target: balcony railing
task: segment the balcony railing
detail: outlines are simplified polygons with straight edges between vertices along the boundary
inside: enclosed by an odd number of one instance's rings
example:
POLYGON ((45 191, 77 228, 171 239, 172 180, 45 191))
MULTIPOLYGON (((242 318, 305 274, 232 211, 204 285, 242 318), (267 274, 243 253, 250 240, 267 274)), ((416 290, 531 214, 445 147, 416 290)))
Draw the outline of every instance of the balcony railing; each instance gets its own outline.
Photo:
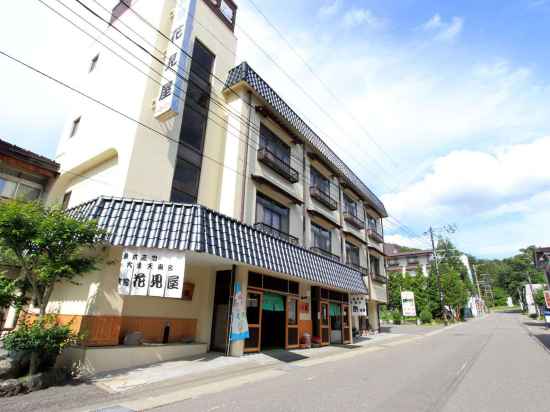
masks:
POLYGON ((353 226, 357 229, 363 229, 365 224, 365 222, 357 216, 354 214, 348 211, 344 211, 343 216, 344 214, 344 220, 353 226))
POLYGON ((262 222, 254 224, 254 228, 260 231, 280 239, 296 245, 298 244, 298 238, 288 234, 266 224, 262 222))
POLYGON ((368 230, 368 236, 372 238, 376 241, 380 243, 382 243, 384 242, 384 238, 382 234, 379 233, 377 229, 373 229, 371 226, 368 230))
POLYGON ((356 270, 360 272, 364 276, 368 276, 368 269, 359 265, 359 264, 349 261, 348 260, 347 265, 352 267, 356 270))
POLYGON ((338 202, 327 193, 319 188, 318 186, 310 186, 310 193, 311 197, 315 199, 331 210, 334 211, 338 209, 338 202))
POLYGON ((313 252, 328 258, 335 261, 339 262, 340 261, 340 257, 329 252, 321 248, 317 247, 312 247, 309 249, 313 252))
POLYGON ((386 276, 379 273, 377 273, 373 271, 371 271, 371 276, 373 280, 378 282, 381 283, 387 283, 387 281, 388 281, 386 276))
POLYGON ((257 153, 258 159, 260 161, 272 169, 287 180, 292 183, 297 183, 299 180, 299 172, 291 167, 288 162, 280 158, 268 149, 269 148, 264 147, 264 148, 259 149, 257 153))

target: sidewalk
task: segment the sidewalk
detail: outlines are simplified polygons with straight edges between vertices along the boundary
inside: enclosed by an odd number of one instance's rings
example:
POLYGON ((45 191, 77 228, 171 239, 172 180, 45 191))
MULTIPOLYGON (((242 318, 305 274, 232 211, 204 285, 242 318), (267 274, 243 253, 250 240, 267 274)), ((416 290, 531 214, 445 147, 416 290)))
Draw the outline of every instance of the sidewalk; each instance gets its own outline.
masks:
MULTIPOLYGON (((320 348, 285 351, 281 350, 272 350, 236 358, 226 357, 216 353, 210 353, 189 359, 159 363, 140 368, 125 370, 99 375, 81 383, 67 385, 12 398, 2 399, 2 412, 25 410, 56 411, 62 410, 87 411, 122 405, 137 410, 177 401, 205 393, 210 393, 283 374, 296 367, 307 367, 326 362, 331 362, 382 349, 438 332, 442 329, 438 326, 428 327, 420 327, 413 325, 400 325, 382 328, 386 332, 360 339, 352 345, 333 345, 320 348)), ((121 411, 129 409, 117 409, 121 411)))
POLYGON ((523 315, 520 321, 522 325, 533 338, 548 351, 550 352, 550 328, 546 328, 544 321, 538 320, 533 319, 525 315, 523 315))

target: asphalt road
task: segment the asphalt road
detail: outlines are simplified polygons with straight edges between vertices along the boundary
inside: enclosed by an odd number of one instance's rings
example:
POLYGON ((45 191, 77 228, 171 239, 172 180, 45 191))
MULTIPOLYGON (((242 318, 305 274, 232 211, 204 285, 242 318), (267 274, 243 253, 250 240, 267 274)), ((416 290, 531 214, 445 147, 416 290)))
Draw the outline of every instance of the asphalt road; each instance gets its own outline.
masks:
POLYGON ((304 367, 287 364, 276 377, 197 397, 156 409, 155 412, 181 411, 232 411, 344 411, 412 411, 479 412, 490 411, 507 412, 550 411, 550 353, 534 338, 530 336, 524 324, 528 318, 518 314, 498 313, 481 320, 468 322, 434 335, 395 345, 389 343, 382 349, 333 362, 304 367))

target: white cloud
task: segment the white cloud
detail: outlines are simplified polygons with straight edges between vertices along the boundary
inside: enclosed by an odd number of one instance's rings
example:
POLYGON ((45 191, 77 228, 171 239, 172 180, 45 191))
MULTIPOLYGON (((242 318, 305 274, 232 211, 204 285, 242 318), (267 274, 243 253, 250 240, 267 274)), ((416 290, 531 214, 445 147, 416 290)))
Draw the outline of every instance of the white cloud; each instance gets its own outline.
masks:
POLYGON ((398 193, 386 195, 383 199, 390 213, 396 215, 401 221, 412 222, 419 227, 426 227, 431 224, 458 223, 459 228, 473 226, 470 230, 481 233, 481 239, 474 238, 471 233, 461 239, 466 243, 477 244, 477 249, 490 253, 499 247, 490 245, 491 242, 501 245, 513 240, 505 250, 516 249, 521 242, 525 246, 538 240, 544 242, 544 232, 536 233, 535 226, 525 225, 522 221, 536 221, 538 216, 542 213, 548 214, 547 207, 550 196, 550 169, 548 165, 548 153, 550 153, 550 137, 544 137, 527 144, 519 144, 498 147, 491 152, 458 150, 435 160, 432 171, 421 179, 398 193), (510 219, 514 224, 505 223, 510 219), (500 223, 494 227, 495 221, 500 223))
POLYGON ((439 14, 436 14, 433 16, 425 23, 421 26, 426 30, 432 30, 441 28, 443 25, 441 18, 439 14))
POLYGON ((373 12, 368 9, 354 9, 347 11, 343 17, 343 23, 345 27, 350 28, 354 28, 360 26, 367 26, 373 29, 380 29, 386 26, 387 23, 386 20, 380 17, 376 16, 373 12))
POLYGON ((320 17, 329 17, 334 15, 340 10, 341 4, 340 0, 335 0, 331 2, 327 2, 322 5, 319 10, 318 13, 320 17))
POLYGON ((425 238, 421 238, 417 237, 413 238, 412 237, 404 236, 400 234, 395 234, 391 235, 385 235, 384 238, 386 243, 399 244, 397 245, 420 249, 424 250, 429 248, 428 240, 425 238))
POLYGON ((426 22, 421 26, 424 31, 436 33, 434 39, 441 41, 451 41, 457 38, 461 33, 463 29, 464 23, 464 18, 455 16, 450 20, 452 21, 446 22, 444 21, 439 14, 435 14, 426 22))

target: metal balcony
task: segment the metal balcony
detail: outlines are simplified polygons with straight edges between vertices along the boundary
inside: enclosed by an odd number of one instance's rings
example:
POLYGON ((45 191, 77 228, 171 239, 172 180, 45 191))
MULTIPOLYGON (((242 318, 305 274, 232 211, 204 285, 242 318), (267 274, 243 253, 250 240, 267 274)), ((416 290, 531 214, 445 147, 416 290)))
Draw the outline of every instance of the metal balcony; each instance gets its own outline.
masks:
POLYGON ((354 214, 347 211, 344 211, 343 215, 346 222, 353 226, 357 229, 362 230, 365 226, 365 222, 358 217, 354 214))
POLYGON ((254 225, 254 228, 262 232, 295 245, 298 245, 299 242, 297 238, 287 233, 281 231, 264 223, 259 222, 254 225))
POLYGON ((297 183, 299 180, 299 172, 291 167, 289 163, 285 160, 281 159, 267 148, 265 147, 258 150, 257 155, 258 160, 262 162, 291 183, 297 183))
POLYGON ((376 229, 370 228, 368 230, 368 236, 370 237, 379 243, 383 243, 384 242, 384 238, 382 234, 379 233, 376 229))
POLYGON ((371 270, 371 278, 375 281, 377 282, 386 284, 388 281, 387 277, 378 273, 372 272, 371 270))
POLYGON ((310 250, 315 253, 328 258, 334 261, 339 262, 340 262, 340 257, 329 252, 321 248, 317 247, 311 247, 310 250))
POLYGON ((364 276, 368 276, 368 269, 359 265, 359 264, 349 261, 345 264, 352 267, 356 270, 360 272, 364 276))
POLYGON ((316 186, 310 186, 310 194, 312 198, 313 198, 325 206, 330 210, 334 211, 338 209, 338 202, 327 193, 322 190, 316 186))

